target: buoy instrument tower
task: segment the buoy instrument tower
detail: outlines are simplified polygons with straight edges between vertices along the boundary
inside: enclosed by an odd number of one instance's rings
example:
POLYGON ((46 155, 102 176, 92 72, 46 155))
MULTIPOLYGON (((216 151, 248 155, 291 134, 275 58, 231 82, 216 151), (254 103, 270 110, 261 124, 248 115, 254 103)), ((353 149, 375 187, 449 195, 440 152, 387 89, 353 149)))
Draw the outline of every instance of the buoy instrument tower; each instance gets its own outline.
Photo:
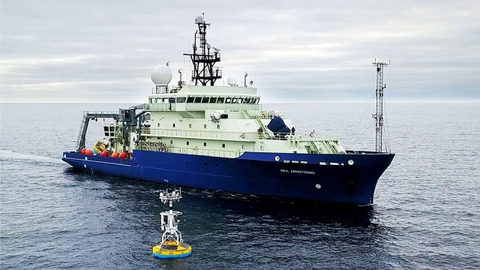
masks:
POLYGON ((181 258, 190 256, 192 250, 191 246, 183 242, 183 238, 181 233, 178 229, 179 220, 175 217, 182 215, 182 212, 176 211, 173 210, 173 203, 178 201, 182 198, 181 191, 176 189, 171 192, 167 190, 160 193, 159 198, 163 204, 169 204, 169 211, 160 212, 161 218, 161 230, 164 231, 162 235, 161 243, 153 247, 153 256, 160 259, 175 258, 181 258))

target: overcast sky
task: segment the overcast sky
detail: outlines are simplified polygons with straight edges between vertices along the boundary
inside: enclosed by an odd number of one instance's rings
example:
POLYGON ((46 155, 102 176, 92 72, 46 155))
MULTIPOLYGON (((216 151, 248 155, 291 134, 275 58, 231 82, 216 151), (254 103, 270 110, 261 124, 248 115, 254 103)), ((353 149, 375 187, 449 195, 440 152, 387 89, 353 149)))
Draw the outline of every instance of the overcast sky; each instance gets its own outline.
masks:
POLYGON ((192 74, 190 60, 181 54, 191 51, 195 29, 194 18, 204 12, 206 22, 211 23, 207 36, 208 42, 222 51, 222 62, 216 65, 222 67, 224 79, 217 81, 217 85, 226 84, 227 77, 236 77, 240 83, 246 70, 263 97, 263 102, 346 100, 370 100, 375 90, 375 69, 371 64, 375 59, 392 64, 385 69, 386 98, 403 100, 428 99, 457 100, 480 100, 480 1, 445 1, 441 0, 429 1, 326 1, 322 0, 304 1, 208 1, 127 0, 107 1, 49 1, 1 0, 1 102, 122 102, 143 103, 154 86, 149 77, 155 65, 169 61, 174 75, 173 82, 178 80, 178 69, 186 70, 185 74, 192 74))

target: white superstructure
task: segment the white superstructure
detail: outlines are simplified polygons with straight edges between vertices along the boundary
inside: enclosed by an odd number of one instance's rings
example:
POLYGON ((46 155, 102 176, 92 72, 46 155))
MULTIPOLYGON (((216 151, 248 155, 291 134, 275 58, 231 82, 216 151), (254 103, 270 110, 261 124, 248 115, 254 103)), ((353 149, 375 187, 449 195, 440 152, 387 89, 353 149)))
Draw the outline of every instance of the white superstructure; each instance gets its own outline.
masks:
MULTIPOLYGON (((260 97, 257 93, 257 89, 252 86, 254 82, 247 84, 247 72, 245 76, 243 86, 239 86, 234 78, 229 78, 226 86, 215 86, 216 80, 221 78, 222 73, 220 69, 213 66, 221 59, 220 50, 210 45, 206 40, 206 27, 210 24, 206 24, 201 15, 194 20, 198 26, 193 47, 193 54, 184 54, 191 58, 193 64, 192 81, 193 85, 188 85, 182 79, 182 73, 179 69, 180 81, 176 85, 171 84, 172 72, 168 65, 157 65, 152 72, 151 77, 155 86, 148 98, 148 103, 135 107, 143 110, 144 117, 137 129, 129 128, 127 134, 122 131, 121 137, 130 138, 125 142, 118 138, 119 131, 115 133, 116 138, 111 137, 112 132, 105 133, 113 143, 115 150, 120 151, 139 149, 177 153, 235 158, 240 156, 245 152, 317 153, 326 154, 340 154, 345 153, 345 149, 335 139, 321 139, 314 132, 303 136, 296 134, 291 120, 285 118, 277 112, 263 110, 260 104, 260 97), (269 124, 275 117, 280 117, 285 128, 281 131, 268 129, 269 124)), ((108 128, 117 130, 121 125, 114 128, 108 128)))

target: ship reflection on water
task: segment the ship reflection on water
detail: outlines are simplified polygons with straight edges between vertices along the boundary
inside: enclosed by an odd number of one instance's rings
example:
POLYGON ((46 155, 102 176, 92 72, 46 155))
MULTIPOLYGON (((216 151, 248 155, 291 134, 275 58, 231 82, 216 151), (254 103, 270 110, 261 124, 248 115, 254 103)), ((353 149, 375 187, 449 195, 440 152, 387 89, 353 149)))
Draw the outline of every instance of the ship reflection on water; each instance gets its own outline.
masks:
POLYGON ((209 208, 213 207, 218 208, 219 212, 223 210, 241 215, 250 216, 268 216, 282 220, 295 220, 299 222, 326 223, 337 222, 346 226, 366 226, 370 225, 373 218, 374 212, 373 206, 360 207, 351 205, 341 204, 294 200, 275 198, 268 198, 249 195, 237 194, 194 189, 185 189, 185 193, 192 196, 191 200, 197 201, 201 199, 204 205, 209 208), (211 204, 210 207, 204 204, 211 204))

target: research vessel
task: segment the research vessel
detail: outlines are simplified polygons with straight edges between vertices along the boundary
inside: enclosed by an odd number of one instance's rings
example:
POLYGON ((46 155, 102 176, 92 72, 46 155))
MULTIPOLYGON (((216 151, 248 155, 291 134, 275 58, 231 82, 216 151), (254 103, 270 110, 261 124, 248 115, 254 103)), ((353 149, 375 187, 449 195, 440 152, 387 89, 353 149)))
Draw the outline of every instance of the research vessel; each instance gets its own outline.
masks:
POLYGON ((194 19, 197 26, 192 52, 184 55, 191 59, 193 69, 189 85, 182 78, 183 74, 179 69, 180 81, 171 85, 172 72, 168 64, 156 66, 150 76, 155 85, 146 103, 112 112, 85 112, 75 151, 64 152, 62 159, 77 169, 93 173, 157 182, 172 185, 259 196, 299 200, 342 203, 358 205, 372 205, 377 181, 393 160, 394 154, 383 150, 382 143, 383 117, 383 63, 374 63, 377 67, 377 109, 375 114, 377 139, 375 151, 346 150, 337 139, 323 138, 314 132, 304 135, 296 133, 292 121, 276 111, 263 110, 257 90, 252 82, 248 82, 246 73, 242 85, 229 77, 226 85, 216 85, 216 81, 222 78, 222 70, 214 65, 222 60, 220 50, 210 45, 205 38, 208 24, 202 15, 194 19), (89 122, 96 119, 111 119, 104 126, 104 136, 89 150, 85 145, 89 122))

